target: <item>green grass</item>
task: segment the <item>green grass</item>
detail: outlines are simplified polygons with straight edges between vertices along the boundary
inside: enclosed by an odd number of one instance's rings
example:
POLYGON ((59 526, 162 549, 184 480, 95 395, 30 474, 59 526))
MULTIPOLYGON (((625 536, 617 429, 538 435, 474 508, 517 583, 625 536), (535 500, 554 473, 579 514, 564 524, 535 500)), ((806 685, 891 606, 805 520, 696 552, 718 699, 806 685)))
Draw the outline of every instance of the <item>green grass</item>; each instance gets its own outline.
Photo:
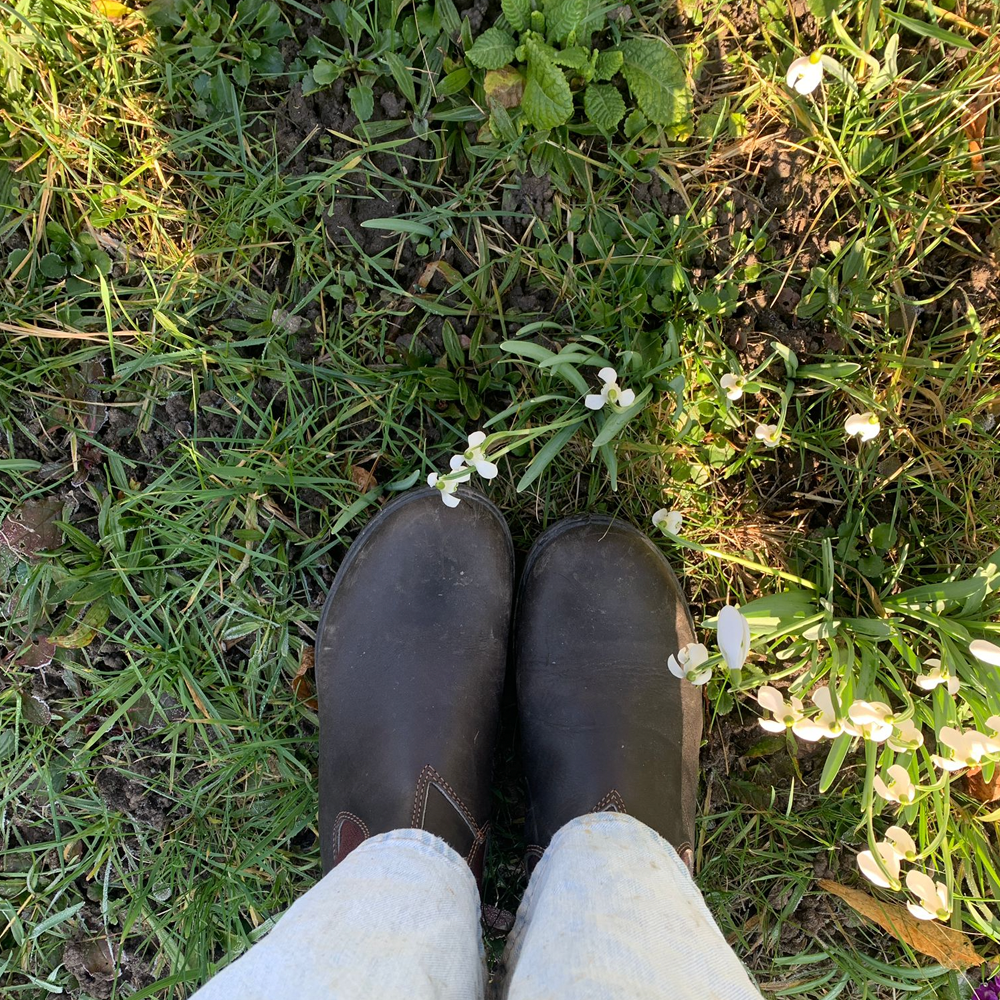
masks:
MULTIPOLYGON (((319 9, 283 1, 273 22, 254 5, 154 3, 149 15, 113 21, 80 2, 21 0, 0 11, 0 524, 28 500, 54 497, 63 535, 38 558, 0 548, 1 643, 7 649, 0 700, 0 979, 10 996, 185 996, 253 942, 316 877, 316 713, 292 689, 339 557, 384 497, 444 465, 466 435, 512 407, 490 430, 540 430, 580 416, 579 393, 561 374, 500 345, 527 341, 607 359, 650 403, 593 459, 590 446, 604 416, 584 425, 524 491, 514 488, 551 435, 514 441, 489 492, 508 516, 519 549, 565 513, 603 510, 646 526, 657 507, 682 510, 689 547, 663 543, 683 572, 696 619, 782 589, 780 579, 746 562, 822 582, 828 541, 838 614, 872 618, 902 589, 969 572, 1000 546, 997 280, 994 8, 966 12, 971 30, 929 7, 849 0, 836 9, 849 37, 881 59, 898 13, 971 39, 973 49, 902 30, 897 74, 881 92, 853 98, 831 76, 813 99, 792 98, 782 79, 791 57, 839 38, 829 23, 776 4, 698 8, 690 21, 641 2, 627 28, 673 39, 695 89, 692 135, 644 134, 608 144, 587 125, 538 137, 494 120, 499 139, 481 136, 483 100, 471 87, 440 98, 443 78, 462 62, 462 41, 442 33, 429 45, 405 25, 412 8, 371 1, 319 9), (289 77, 276 71, 268 45, 299 75, 322 58, 340 59, 348 88, 367 79, 394 99, 348 135, 324 90, 315 121, 288 113, 289 77), (123 954, 121 978, 78 983, 66 944, 109 941, 123 954), (872 446, 844 443, 843 417, 875 406, 885 429, 872 446), (769 346, 780 336, 802 362, 847 365, 790 380, 769 346), (765 387, 728 407, 717 379, 741 366, 765 387), (16 660, 25 638, 57 636, 54 662, 41 671, 16 660), (771 452, 753 442, 755 421, 775 423, 783 414, 783 447, 771 452), (982 169, 970 153, 971 108, 983 110, 982 169), (302 50, 303 37, 315 33, 337 51, 302 50), (894 529, 892 545, 873 546, 877 525, 894 529), (332 211, 338 206, 354 220, 346 238, 332 211), (59 269, 87 265, 75 286, 59 269), (347 10, 341 46, 330 26, 347 10)), ((866 844, 857 760, 824 797, 794 769, 784 743, 760 746, 749 703, 721 681, 711 687, 699 880, 723 929, 771 996, 963 996, 968 984, 857 920, 815 886, 819 869, 859 886, 852 855, 866 844)), ((952 847, 972 851, 960 916, 982 956, 997 961, 996 832, 956 790, 952 847)), ((507 747, 487 902, 513 908, 520 890, 517 765, 507 747)), ((758 667, 781 671, 780 644, 762 643, 758 667)), ((833 54, 854 75, 864 63, 840 49, 833 54)), ((577 371, 594 387, 597 367, 583 359, 577 371)))

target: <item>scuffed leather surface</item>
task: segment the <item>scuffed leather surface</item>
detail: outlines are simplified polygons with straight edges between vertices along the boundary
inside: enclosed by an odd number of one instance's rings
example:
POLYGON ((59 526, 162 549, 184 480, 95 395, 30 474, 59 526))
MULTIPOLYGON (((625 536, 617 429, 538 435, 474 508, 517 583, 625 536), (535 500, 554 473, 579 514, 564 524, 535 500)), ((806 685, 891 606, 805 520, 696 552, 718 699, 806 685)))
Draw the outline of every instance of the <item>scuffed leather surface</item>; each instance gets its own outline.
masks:
POLYGON ((320 829, 324 872, 335 863, 337 816, 346 812, 360 818, 372 835, 425 822, 464 857, 479 850, 479 830, 470 828, 470 815, 483 827, 489 812, 489 782, 506 661, 513 586, 513 555, 509 532, 497 509, 478 493, 461 488, 462 504, 448 509, 435 489, 410 492, 389 504, 362 532, 343 561, 317 631, 316 672, 320 719, 320 829), (443 809, 438 787, 431 811, 418 807, 421 773, 429 766, 439 775, 460 807, 443 809))
POLYGON ((515 627, 519 715, 529 794, 526 839, 543 848, 568 820, 592 811, 613 792, 633 816, 654 829, 679 849, 693 844, 702 717, 701 690, 672 676, 666 666, 669 655, 695 638, 687 603, 664 556, 648 538, 625 522, 596 518, 562 521, 536 541, 521 581, 515 627))

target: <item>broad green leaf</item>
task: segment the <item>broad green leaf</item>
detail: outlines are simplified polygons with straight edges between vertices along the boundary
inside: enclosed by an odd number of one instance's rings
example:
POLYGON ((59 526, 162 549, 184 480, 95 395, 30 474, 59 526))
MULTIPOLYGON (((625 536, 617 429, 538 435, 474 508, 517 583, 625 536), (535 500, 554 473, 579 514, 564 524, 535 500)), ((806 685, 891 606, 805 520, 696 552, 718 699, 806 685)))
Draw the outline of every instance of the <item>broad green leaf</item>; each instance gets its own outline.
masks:
POLYGON ((926 37, 961 48, 972 50, 976 48, 975 44, 964 37, 947 30, 935 24, 929 24, 923 21, 886 9, 884 12, 902 27, 920 36, 926 37))
POLYGON ((852 740, 851 734, 843 733, 834 740, 828 753, 819 784, 819 793, 825 793, 832 785, 845 759, 852 740))
POLYGON ((517 492, 521 492, 533 483, 569 441, 584 422, 585 418, 566 426, 557 433, 538 451, 524 474, 519 481, 516 488, 517 492))
POLYGON ((374 111, 374 93, 372 87, 366 84, 360 84, 349 89, 348 94, 353 112, 360 121, 364 122, 370 119, 374 111))
POLYGON ((593 441, 593 447, 596 451, 603 445, 613 440, 624 428, 627 423, 641 412, 652 391, 652 386, 647 386, 637 397, 631 406, 621 409, 616 409, 611 415, 607 417, 600 431, 593 441))
POLYGON ((528 27, 531 11, 531 0, 502 0, 501 7, 503 13, 514 30, 519 32, 524 30, 528 27))
POLYGON ((678 127, 691 118, 691 96, 687 88, 684 68, 674 50, 665 41, 648 38, 637 38, 625 41, 622 45, 623 61, 622 72, 641 110, 655 123, 667 127, 678 127))
POLYGON ((541 346, 528 341, 517 341, 507 340, 500 344, 501 349, 506 352, 538 362, 544 361, 555 357, 555 353, 541 346))
POLYGON ((861 365, 854 362, 826 362, 820 363, 799 365, 796 372, 796 378, 811 378, 837 386, 843 380, 849 378, 861 370, 861 365))
POLYGON ((609 81, 622 69, 624 57, 621 51, 616 49, 610 49, 599 52, 595 66, 595 80, 600 81, 609 81))
POLYGON ((413 108, 417 108, 417 100, 414 80, 403 59, 397 52, 385 52, 383 58, 400 92, 413 108))
POLYGON ((436 0, 435 6, 435 10, 445 31, 452 36, 457 35, 461 29, 461 18, 453 0, 436 0))
POLYGON ((784 629, 798 621, 804 620, 818 614, 818 609, 816 593, 804 590, 789 590, 778 594, 768 595, 741 606, 740 610, 749 622, 753 631, 768 632, 777 629, 784 629))
POLYGON ((470 70, 466 67, 461 67, 446 75, 437 87, 437 96, 440 98, 447 97, 459 92, 465 88, 471 80, 472 74, 470 70))
POLYGON ((537 43, 530 39, 525 43, 528 59, 527 79, 521 106, 526 118, 538 129, 549 129, 565 123, 571 117, 573 109, 572 95, 564 74, 547 56, 537 43))
POLYGON ((338 79, 341 73, 340 67, 332 61, 327 59, 319 59, 314 66, 312 70, 313 79, 318 86, 323 87, 330 85, 338 79))
POLYGON ((586 5, 585 0, 544 0, 543 11, 545 18, 546 36, 549 41, 562 43, 566 41, 568 37, 580 27, 586 13, 586 5))
POLYGON ((807 5, 810 11, 817 20, 821 22, 826 21, 835 11, 838 5, 837 0, 807 0, 807 5))
POLYGON ((573 69, 581 69, 589 64, 589 54, 587 50, 580 46, 573 47, 560 50, 552 50, 552 59, 559 65, 573 69))
POLYGON ((481 69, 493 70, 498 69, 512 62, 515 56, 516 46, 514 38, 506 32, 498 28, 490 28, 478 36, 473 45, 466 53, 468 60, 481 69))
POLYGON ((586 89, 584 96, 584 106, 587 117, 592 123, 606 133, 611 133, 615 131, 625 114, 626 108, 624 101, 617 88, 610 84, 590 84, 586 89))
POLYGON ((67 265, 59 255, 54 253, 47 253, 39 260, 39 268, 42 274, 46 277, 54 280, 58 280, 66 276, 67 272, 67 265))

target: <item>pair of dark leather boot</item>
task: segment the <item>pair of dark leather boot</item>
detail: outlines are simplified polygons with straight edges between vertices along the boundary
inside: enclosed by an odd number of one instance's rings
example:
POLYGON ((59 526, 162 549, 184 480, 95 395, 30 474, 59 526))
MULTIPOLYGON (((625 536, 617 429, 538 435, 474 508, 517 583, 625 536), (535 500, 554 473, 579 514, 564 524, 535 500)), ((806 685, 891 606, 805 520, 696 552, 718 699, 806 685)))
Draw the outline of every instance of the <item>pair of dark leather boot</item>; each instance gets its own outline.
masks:
POLYGON ((574 817, 607 809, 629 813, 664 836, 691 866, 702 716, 700 690, 672 676, 666 660, 695 636, 686 601, 664 556, 648 538, 626 522, 594 517, 566 519, 545 532, 531 550, 515 597, 513 545, 500 511, 479 493, 462 488, 459 507, 446 508, 435 489, 410 492, 388 504, 360 533, 341 565, 318 627, 315 664, 320 708, 320 831, 324 872, 370 836, 399 828, 419 828, 440 836, 464 858, 481 881, 489 815, 491 771, 511 630, 528 795, 527 830, 529 867, 540 855, 556 831, 574 817))

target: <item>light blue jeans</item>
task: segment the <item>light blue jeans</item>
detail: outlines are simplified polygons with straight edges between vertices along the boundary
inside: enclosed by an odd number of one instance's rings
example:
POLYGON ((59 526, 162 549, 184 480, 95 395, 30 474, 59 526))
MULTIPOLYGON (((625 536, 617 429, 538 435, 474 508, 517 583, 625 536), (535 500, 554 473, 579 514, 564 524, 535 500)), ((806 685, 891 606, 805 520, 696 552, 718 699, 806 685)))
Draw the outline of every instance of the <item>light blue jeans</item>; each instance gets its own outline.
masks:
MULTIPOLYGON (((629 815, 606 812, 576 818, 558 832, 533 873, 508 942, 501 996, 513 1000, 758 1000, 761 996, 717 927, 687 869, 671 846, 652 830, 629 815)), ((201 1000, 483 1000, 486 989, 478 891, 471 872, 458 855, 439 838, 419 830, 399 830, 368 839, 289 908, 269 934, 194 995, 201 1000)))

